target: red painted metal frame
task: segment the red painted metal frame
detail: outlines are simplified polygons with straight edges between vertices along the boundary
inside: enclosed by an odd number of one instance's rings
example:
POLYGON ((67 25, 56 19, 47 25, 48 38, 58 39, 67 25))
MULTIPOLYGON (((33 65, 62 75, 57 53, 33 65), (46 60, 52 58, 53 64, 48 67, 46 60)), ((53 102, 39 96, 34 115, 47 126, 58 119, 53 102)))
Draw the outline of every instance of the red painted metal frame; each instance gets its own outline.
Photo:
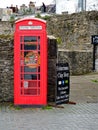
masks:
POLYGON ((34 18, 32 20, 31 18, 29 19, 25 18, 27 19, 23 19, 16 22, 14 37, 14 104, 17 105, 46 105, 47 103, 47 41, 46 26, 46 22, 42 20, 34 18), (20 61, 20 52, 21 54, 20 45, 20 37, 22 36, 40 36, 41 39, 40 44, 40 94, 38 95, 21 95, 21 91, 20 93, 21 87, 21 78, 20 61), (40 26, 38 25, 42 26, 42 29, 38 30, 19 30, 19 26, 27 26, 28 24, 29 23, 34 25, 32 26, 40 26))

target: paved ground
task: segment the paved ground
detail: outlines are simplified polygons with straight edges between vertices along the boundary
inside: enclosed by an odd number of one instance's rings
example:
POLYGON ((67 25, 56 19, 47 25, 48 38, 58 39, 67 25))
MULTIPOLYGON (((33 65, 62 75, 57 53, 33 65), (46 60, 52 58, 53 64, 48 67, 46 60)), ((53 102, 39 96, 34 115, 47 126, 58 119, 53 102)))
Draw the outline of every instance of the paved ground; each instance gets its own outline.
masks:
POLYGON ((78 76, 71 76, 70 81, 70 100, 75 102, 78 103, 98 103, 98 73, 91 73, 93 74, 78 76))
POLYGON ((53 108, 49 110, 42 110, 41 108, 35 109, 27 109, 27 108, 19 110, 15 110, 6 108, 7 109, 3 108, 0 111, 0 130, 98 130, 98 103, 87 103, 89 104, 84 104, 70 105, 68 104, 64 105, 64 108, 53 108))
POLYGON ((15 108, 12 106, 6 105, 0 106, 0 130, 98 130, 98 74, 90 74, 92 75, 76 76, 71 76, 71 85, 70 91, 71 89, 70 96, 70 101, 72 101, 76 102, 76 105, 68 104, 63 104, 64 108, 58 108, 52 107, 52 109, 50 109, 48 108, 43 110, 42 108, 23 108, 19 110, 18 109, 20 108, 15 108))

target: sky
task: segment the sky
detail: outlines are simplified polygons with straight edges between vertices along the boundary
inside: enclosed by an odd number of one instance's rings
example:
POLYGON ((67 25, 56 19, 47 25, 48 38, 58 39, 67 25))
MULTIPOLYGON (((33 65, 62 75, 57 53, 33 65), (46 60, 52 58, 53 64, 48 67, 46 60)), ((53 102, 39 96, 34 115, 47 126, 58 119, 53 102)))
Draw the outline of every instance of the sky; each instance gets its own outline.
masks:
MULTIPOLYGON (((36 6, 41 6, 43 1, 46 5, 48 5, 55 2, 59 4, 57 8, 58 12, 59 11, 61 7, 63 12, 64 9, 64 11, 68 11, 67 10, 72 13, 73 11, 74 13, 77 7, 78 0, 0 0, 0 8, 4 8, 12 6, 10 5, 13 4, 13 6, 19 5, 17 6, 20 7, 20 5, 25 4, 27 6, 28 6, 30 1, 35 2, 36 2, 35 5, 36 6), (66 5, 66 10, 65 8, 66 5)), ((96 9, 96 7, 98 11, 98 0, 87 0, 87 10, 88 10, 96 9), (93 6, 96 4, 97 4, 97 7, 93 6)))
MULTIPOLYGON (((68 11, 68 13, 78 12, 79 8, 78 10, 78 0, 56 0, 56 4, 57 4, 56 8, 56 12, 57 14, 61 14, 63 12, 68 11)), ((94 10, 94 9, 98 10, 98 4, 98 0, 86 0, 86 7, 87 11, 94 10), (96 4, 97 6, 95 6, 96 4)))
POLYGON ((56 8, 56 12, 57 14, 61 14, 63 12, 68 11, 70 13, 75 12, 75 10, 77 3, 78 0, 65 0, 67 1, 63 0, 56 0, 56 4, 57 4, 56 8), (66 7, 66 8, 65 9, 65 7, 66 7))

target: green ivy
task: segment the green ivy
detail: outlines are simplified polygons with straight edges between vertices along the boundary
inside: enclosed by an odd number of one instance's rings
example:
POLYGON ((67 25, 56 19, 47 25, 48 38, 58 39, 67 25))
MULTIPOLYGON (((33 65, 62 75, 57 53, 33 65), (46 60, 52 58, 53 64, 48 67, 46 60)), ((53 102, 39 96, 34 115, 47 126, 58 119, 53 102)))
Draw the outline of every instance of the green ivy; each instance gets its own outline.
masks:
POLYGON ((92 82, 98 83, 98 80, 94 79, 92 79, 92 82))
POLYGON ((62 43, 62 39, 59 37, 57 37, 57 43, 60 44, 62 43))
POLYGON ((50 106, 43 106, 42 109, 45 110, 51 110, 53 108, 50 106))
POLYGON ((41 13, 36 13, 38 14, 34 17, 37 18, 42 18, 40 14, 41 13))
POLYGON ((35 17, 36 18, 44 19, 45 20, 49 20, 51 16, 45 15, 46 16, 41 16, 39 12, 35 17))
POLYGON ((13 38, 13 35, 7 34, 9 35, 2 34, 1 33, 0 38, 8 39, 6 38, 13 38))

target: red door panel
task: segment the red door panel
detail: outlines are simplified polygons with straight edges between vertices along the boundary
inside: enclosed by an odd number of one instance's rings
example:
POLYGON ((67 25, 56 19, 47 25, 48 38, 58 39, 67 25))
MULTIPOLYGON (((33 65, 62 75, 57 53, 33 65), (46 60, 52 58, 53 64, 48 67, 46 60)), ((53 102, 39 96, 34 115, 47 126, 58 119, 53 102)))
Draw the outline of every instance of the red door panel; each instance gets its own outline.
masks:
POLYGON ((15 96, 14 99, 15 104, 24 105, 29 104, 34 105, 38 104, 39 105, 45 105, 47 101, 47 86, 46 88, 47 80, 47 58, 46 49, 46 45, 42 44, 45 42, 44 38, 44 34, 33 34, 35 35, 27 34, 19 34, 21 35, 16 34, 17 40, 17 42, 15 42, 15 51, 14 53, 15 57, 14 64, 15 81, 14 83, 15 87, 14 92, 15 96))

